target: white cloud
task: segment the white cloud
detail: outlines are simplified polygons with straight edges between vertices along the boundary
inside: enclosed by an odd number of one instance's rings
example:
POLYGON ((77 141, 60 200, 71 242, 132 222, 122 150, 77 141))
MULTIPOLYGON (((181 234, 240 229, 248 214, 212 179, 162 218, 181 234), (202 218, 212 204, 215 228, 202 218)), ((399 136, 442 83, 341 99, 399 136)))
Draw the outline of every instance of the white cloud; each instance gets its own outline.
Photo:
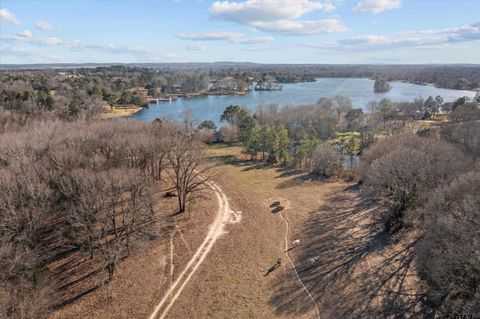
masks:
POLYGON ((268 36, 260 37, 247 37, 244 33, 226 32, 208 32, 204 33, 181 33, 177 34, 178 38, 186 40, 199 41, 227 41, 231 43, 237 43, 248 44, 268 42, 273 40, 273 37, 268 36))
POLYGON ((64 43, 59 39, 54 37, 44 38, 34 38, 33 36, 29 37, 24 35, 17 34, 19 35, 11 36, 2 36, 0 37, 0 41, 7 43, 21 43, 40 46, 54 46, 59 45, 64 43))
POLYGON ((366 12, 376 14, 380 13, 384 11, 395 9, 397 9, 401 7, 401 0, 360 0, 356 7, 352 10, 355 12, 362 12, 362 13, 366 12))
POLYGON ((273 33, 277 33, 285 35, 304 35, 321 34, 346 31, 347 27, 342 24, 339 19, 307 20, 299 19, 306 14, 316 11, 331 12, 335 10, 335 6, 329 1, 297 0, 247 0, 243 2, 219 1, 214 2, 209 9, 209 13, 211 17, 240 24, 252 26, 257 30, 273 33))
POLYGON ((13 43, 28 44, 38 46, 59 46, 74 51, 88 51, 106 52, 116 54, 124 54, 145 55, 158 54, 140 47, 132 46, 125 46, 110 44, 87 43, 79 40, 67 41, 63 41, 60 39, 55 37, 43 38, 31 38, 19 36, 1 36, 0 41, 7 43, 13 43))
POLYGON ((178 33, 177 36, 181 39, 197 41, 221 41, 238 42, 240 38, 244 37, 244 34, 240 33, 228 32, 208 32, 204 33, 178 33))
POLYGON ((16 18, 15 14, 6 9, 0 9, 0 20, 2 20, 15 25, 20 25, 23 23, 18 19, 16 18))
POLYGON ((151 53, 151 52, 141 47, 135 46, 123 46, 111 44, 90 44, 77 40, 65 43, 65 46, 72 50, 76 51, 85 50, 98 51, 111 53, 116 54, 126 54, 143 55, 147 55, 151 53))
POLYGON ((368 35, 359 37, 342 39, 334 42, 314 43, 305 43, 303 46, 311 47, 321 49, 327 51, 359 51, 363 52, 370 51, 374 51, 391 50, 405 48, 425 48, 443 46, 447 44, 446 39, 436 38, 402 38, 374 35, 368 35))
MULTIPOLYGON (((177 56, 169 52, 161 52, 145 49, 141 47, 98 43, 90 43, 79 40, 67 41, 59 39, 55 37, 43 38, 37 38, 33 37, 29 38, 23 37, 17 35, 13 36, 0 36, 0 42, 12 44, 15 46, 7 47, 8 53, 2 46, 2 51, 5 55, 31 58, 36 61, 53 59, 56 52, 60 49, 69 50, 75 52, 100 52, 123 56, 127 56, 131 58, 137 59, 142 62, 151 61, 168 61, 175 60, 177 56), (42 49, 33 51, 31 46, 35 46, 42 49), (47 52, 48 48, 55 48, 55 52, 47 52), (21 47, 28 44, 29 48, 21 47)), ((89 56, 95 57, 94 54, 89 56)), ((71 54, 66 55, 71 57, 71 54)))
POLYGON ((265 23, 264 22, 256 24, 257 29, 268 32, 277 33, 285 35, 304 35, 325 34, 332 33, 345 32, 349 29, 340 21, 336 19, 325 19, 323 20, 303 21, 285 20, 281 20, 273 22, 265 23))
POLYGON ((209 10, 210 16, 243 24, 253 24, 259 22, 270 22, 279 20, 292 19, 298 18, 306 14, 315 10, 321 10, 327 12, 332 12, 335 8, 329 1, 321 2, 317 2, 310 0, 248 0, 243 2, 215 1, 209 10))
POLYGON ((432 35, 443 35, 447 37, 448 41, 453 42, 460 42, 467 41, 480 40, 480 22, 476 22, 471 24, 456 28, 436 29, 421 30, 415 31, 399 32, 398 35, 403 36, 417 36, 421 35, 425 36, 432 35))
POLYGON ((35 25, 36 28, 42 30, 52 30, 54 29, 54 25, 48 22, 44 21, 38 21, 35 25))
POLYGON ((303 46, 312 47, 329 51, 353 51, 384 50, 389 50, 405 48, 427 49, 443 47, 451 47, 461 42, 480 41, 480 22, 456 28, 433 30, 423 30, 398 33, 390 36, 378 35, 370 35, 341 39, 333 42, 313 43, 304 43, 303 46))
POLYGON ((23 48, 13 47, 4 47, 6 48, 2 48, 2 54, 9 55, 28 56, 31 54, 31 51, 27 50, 23 48))
POLYGON ((189 44, 187 45, 183 45, 184 49, 188 51, 201 51, 206 50, 206 47, 204 45, 200 44, 189 44))
POLYGON ((27 38, 31 38, 33 36, 32 32, 29 31, 29 30, 26 30, 22 31, 16 34, 20 37, 27 38))
POLYGON ((7 48, 2 48, 2 54, 6 56, 10 56, 28 58, 30 63, 35 59, 39 59, 43 61, 54 62, 61 62, 60 57, 51 53, 47 54, 45 54, 24 48, 12 47, 5 47, 7 48))
POLYGON ((268 42, 274 40, 274 38, 270 36, 258 36, 260 37, 255 37, 247 38, 240 40, 240 43, 245 44, 256 44, 268 42))
POLYGON ((253 52, 268 51, 274 51, 278 52, 285 49, 285 46, 281 45, 274 45, 262 43, 260 44, 256 44, 242 48, 242 50, 247 51, 253 52))
POLYGON ((49 38, 38 40, 38 43, 41 45, 58 45, 62 43, 63 42, 59 39, 55 37, 49 37, 49 38))

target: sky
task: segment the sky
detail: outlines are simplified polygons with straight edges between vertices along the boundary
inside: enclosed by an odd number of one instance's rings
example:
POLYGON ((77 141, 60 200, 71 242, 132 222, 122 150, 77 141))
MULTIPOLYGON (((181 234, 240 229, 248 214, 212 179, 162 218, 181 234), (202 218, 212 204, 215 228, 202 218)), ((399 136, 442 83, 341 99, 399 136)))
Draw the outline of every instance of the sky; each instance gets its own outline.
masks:
POLYGON ((35 0, 0 0, 0 64, 57 63, 138 63, 173 62, 205 62, 226 61, 268 63, 389 64, 441 63, 480 63, 480 0, 226 0, 218 1, 196 0, 35 0))

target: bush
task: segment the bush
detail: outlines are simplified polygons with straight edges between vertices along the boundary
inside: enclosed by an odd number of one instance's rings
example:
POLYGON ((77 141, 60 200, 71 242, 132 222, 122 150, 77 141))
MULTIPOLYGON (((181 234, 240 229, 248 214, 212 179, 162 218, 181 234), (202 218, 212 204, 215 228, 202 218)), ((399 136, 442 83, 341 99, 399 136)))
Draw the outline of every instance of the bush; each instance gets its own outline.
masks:
POLYGON ((236 126, 232 125, 226 125, 228 126, 221 127, 218 132, 218 140, 222 142, 228 143, 232 143, 237 141, 238 139, 238 129, 236 126))
POLYGON ((441 132, 442 136, 453 143, 460 145, 468 152, 477 158, 480 157, 480 121, 466 121, 468 122, 449 124, 444 127, 441 132))
POLYGON ((208 144, 215 142, 216 140, 215 132, 211 130, 207 129, 202 129, 197 131, 197 136, 200 142, 208 144))
POLYGON ((424 226, 425 234, 418 246, 418 254, 419 258, 418 267, 420 272, 426 280, 428 287, 428 296, 434 307, 438 308, 441 314, 446 315, 455 313, 468 314, 480 314, 480 210, 480 171, 463 174, 446 186, 438 188, 430 197, 425 207, 425 221, 424 226))
POLYGON ((321 144, 315 148, 312 158, 312 173, 320 176, 329 177, 336 175, 338 171, 342 166, 343 158, 337 151, 333 149, 331 145, 327 144, 321 144))
POLYGON ((387 230, 394 228, 401 227, 403 223, 404 212, 422 202, 428 198, 429 190, 433 189, 439 184, 449 181, 460 173, 468 171, 473 162, 463 154, 461 150, 450 144, 433 138, 423 138, 411 135, 404 135, 384 139, 370 148, 365 153, 362 169, 363 195, 372 200, 382 202, 387 208, 388 212, 386 216, 385 223, 387 230))

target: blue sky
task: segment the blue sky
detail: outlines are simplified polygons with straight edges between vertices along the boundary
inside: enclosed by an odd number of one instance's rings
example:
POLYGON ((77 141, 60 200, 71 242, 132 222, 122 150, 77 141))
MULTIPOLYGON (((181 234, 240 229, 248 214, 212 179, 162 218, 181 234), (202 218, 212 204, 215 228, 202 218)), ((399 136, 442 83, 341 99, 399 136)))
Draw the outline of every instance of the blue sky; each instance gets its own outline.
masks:
POLYGON ((40 1, 14 0, 0 0, 0 63, 113 62, 189 62, 244 61, 264 63, 480 63, 480 0, 457 1, 409 0, 229 0, 225 1, 189 0, 156 0, 145 1, 95 0, 44 0, 40 1))

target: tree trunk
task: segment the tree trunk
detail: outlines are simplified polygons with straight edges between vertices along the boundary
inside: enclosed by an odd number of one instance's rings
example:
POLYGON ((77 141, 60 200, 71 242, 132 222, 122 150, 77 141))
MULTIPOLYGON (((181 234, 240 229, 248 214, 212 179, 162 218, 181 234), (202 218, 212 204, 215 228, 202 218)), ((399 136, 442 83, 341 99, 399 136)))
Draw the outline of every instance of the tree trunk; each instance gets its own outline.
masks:
POLYGON ((181 193, 178 189, 177 191, 177 195, 179 207, 179 213, 184 212, 185 208, 185 206, 183 202, 183 196, 182 191, 181 193))

